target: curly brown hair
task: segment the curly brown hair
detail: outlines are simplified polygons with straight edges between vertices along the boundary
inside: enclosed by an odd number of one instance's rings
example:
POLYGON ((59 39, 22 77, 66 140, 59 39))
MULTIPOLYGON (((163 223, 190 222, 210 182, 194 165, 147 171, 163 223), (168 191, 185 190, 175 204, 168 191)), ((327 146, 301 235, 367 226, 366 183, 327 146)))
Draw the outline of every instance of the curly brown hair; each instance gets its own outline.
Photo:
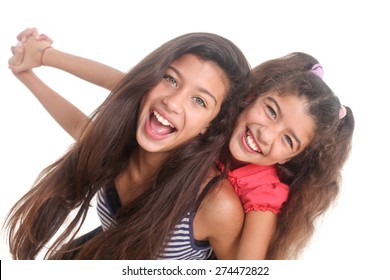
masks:
POLYGON ((307 105, 307 112, 313 118, 315 125, 315 137, 305 150, 284 164, 277 165, 279 176, 282 181, 290 186, 290 193, 287 201, 283 206, 278 219, 277 229, 269 247, 267 255, 267 259, 293 259, 298 258, 312 236, 315 229, 315 222, 331 205, 335 200, 339 192, 342 168, 350 152, 354 125, 354 118, 351 109, 346 107, 347 112, 346 116, 340 119, 339 114, 342 105, 337 97, 322 79, 321 77, 310 71, 314 65, 320 63, 313 57, 305 53, 297 52, 280 58, 268 61, 258 66, 253 69, 254 82, 251 89, 251 97, 255 98, 271 90, 275 90, 282 94, 295 94, 299 97, 303 97, 307 105))

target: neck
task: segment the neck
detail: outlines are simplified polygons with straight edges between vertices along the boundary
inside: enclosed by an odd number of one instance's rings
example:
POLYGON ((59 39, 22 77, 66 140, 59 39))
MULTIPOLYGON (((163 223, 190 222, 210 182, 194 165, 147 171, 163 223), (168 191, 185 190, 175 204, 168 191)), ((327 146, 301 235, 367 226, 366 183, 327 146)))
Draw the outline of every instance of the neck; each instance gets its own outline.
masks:
POLYGON ((243 162, 236 159, 230 154, 229 157, 229 165, 230 163, 229 169, 232 170, 236 169, 248 164, 247 162, 243 162))
POLYGON ((154 179, 157 173, 167 158, 168 153, 151 153, 144 150, 139 148, 133 152, 130 158, 126 169, 115 179, 115 183, 122 205, 125 205, 136 198, 146 190, 146 189, 154 179))
POLYGON ((139 147, 131 156, 129 162, 128 170, 136 170, 141 176, 146 178, 155 174, 161 167, 167 159, 169 154, 168 152, 162 153, 150 152, 146 151, 139 147))

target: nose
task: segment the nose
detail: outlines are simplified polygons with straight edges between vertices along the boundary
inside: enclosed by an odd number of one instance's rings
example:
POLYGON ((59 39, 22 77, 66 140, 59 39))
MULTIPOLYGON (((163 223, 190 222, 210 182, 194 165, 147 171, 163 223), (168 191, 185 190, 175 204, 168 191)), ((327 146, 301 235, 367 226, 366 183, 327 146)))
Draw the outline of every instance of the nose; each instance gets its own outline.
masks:
POLYGON ((268 146, 271 145, 273 137, 273 131, 268 127, 262 127, 258 132, 257 138, 260 143, 260 144, 268 146))
POLYGON ((281 130, 282 128, 275 124, 269 124, 266 126, 264 126, 260 128, 258 132, 257 139, 262 145, 268 148, 272 145, 276 138, 281 132, 281 130))
POLYGON ((185 104, 186 96, 185 92, 183 91, 174 91, 176 92, 171 92, 164 96, 163 101, 169 111, 176 113, 181 113, 185 104))

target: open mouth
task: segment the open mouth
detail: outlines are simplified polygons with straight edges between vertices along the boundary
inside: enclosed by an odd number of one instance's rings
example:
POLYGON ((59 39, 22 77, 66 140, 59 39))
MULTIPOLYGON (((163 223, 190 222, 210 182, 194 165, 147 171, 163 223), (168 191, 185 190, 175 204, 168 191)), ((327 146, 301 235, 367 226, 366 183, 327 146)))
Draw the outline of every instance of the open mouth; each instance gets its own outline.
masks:
POLYGON ((248 147, 253 151, 257 153, 262 154, 262 152, 260 148, 255 141, 252 135, 249 130, 250 129, 247 129, 246 134, 245 140, 248 147))
POLYGON ((153 132, 158 135, 167 135, 176 131, 177 130, 170 122, 157 112, 153 111, 150 115, 150 125, 151 127, 153 132))

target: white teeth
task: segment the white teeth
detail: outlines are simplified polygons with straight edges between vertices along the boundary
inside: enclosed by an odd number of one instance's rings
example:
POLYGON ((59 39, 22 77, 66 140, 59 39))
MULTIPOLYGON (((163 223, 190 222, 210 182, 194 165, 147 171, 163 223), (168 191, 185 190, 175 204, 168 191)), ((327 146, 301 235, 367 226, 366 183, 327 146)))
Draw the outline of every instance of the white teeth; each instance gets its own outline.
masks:
POLYGON ((173 128, 175 127, 167 120, 157 112, 155 111, 153 111, 153 113, 158 121, 165 126, 169 126, 173 128))
POLYGON ((259 150, 255 142, 251 136, 249 135, 247 135, 246 138, 247 143, 250 148, 254 151, 259 152, 259 150))

